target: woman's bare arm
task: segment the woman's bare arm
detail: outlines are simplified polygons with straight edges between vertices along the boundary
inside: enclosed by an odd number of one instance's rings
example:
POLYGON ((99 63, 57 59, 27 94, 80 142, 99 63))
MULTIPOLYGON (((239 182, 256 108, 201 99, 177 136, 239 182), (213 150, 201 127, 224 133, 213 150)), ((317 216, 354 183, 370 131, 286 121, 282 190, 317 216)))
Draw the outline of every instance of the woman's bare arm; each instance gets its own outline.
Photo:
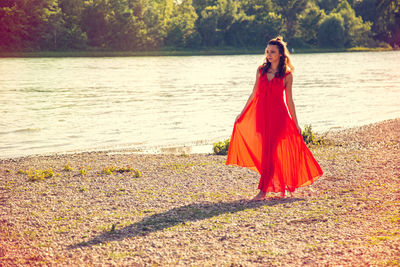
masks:
POLYGON ((301 134, 301 129, 298 123, 297 117, 296 114, 295 107, 292 95, 292 88, 293 80, 293 76, 291 73, 287 75, 285 79, 286 95, 286 102, 290 112, 291 116, 292 116, 298 130, 299 134, 301 134))

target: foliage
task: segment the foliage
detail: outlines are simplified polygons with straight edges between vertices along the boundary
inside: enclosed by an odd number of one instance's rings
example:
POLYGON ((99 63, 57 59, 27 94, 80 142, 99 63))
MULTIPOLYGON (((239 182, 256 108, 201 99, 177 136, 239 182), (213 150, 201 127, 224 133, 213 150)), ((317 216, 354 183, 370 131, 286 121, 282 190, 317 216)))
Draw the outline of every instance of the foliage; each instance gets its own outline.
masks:
POLYGON ((64 170, 67 171, 73 171, 73 169, 70 164, 70 162, 69 162, 64 166, 64 170))
POLYGON ((174 8, 170 19, 167 23, 167 35, 165 39, 165 45, 180 47, 194 46, 197 44, 193 40, 195 33, 195 22, 199 16, 196 13, 191 0, 183 0, 180 4, 174 3, 174 8))
POLYGON ((325 10, 328 14, 339 5, 340 1, 341 0, 316 0, 317 5, 318 3, 319 8, 325 10))
POLYGON ((322 21, 318 30, 318 42, 320 47, 335 47, 339 48, 344 46, 344 36, 345 32, 344 25, 344 21, 341 15, 336 13, 332 13, 322 21))
POLYGON ((230 141, 230 139, 227 139, 224 141, 217 142, 213 144, 213 150, 216 155, 227 155, 229 147, 230 141))
POLYGON ((369 22, 364 23, 360 16, 356 17, 355 12, 347 1, 342 1, 333 12, 340 15, 343 19, 344 33, 344 43, 345 47, 349 47, 366 45, 369 41, 369 35, 371 27, 371 23, 369 22))
POLYGON ((84 192, 89 190, 85 187, 83 186, 81 186, 79 190, 79 192, 84 192))
POLYGON ((299 17, 299 24, 300 36, 304 43, 310 46, 314 46, 314 47, 318 45, 318 29, 321 22, 325 19, 326 15, 323 9, 321 9, 315 4, 311 2, 304 11, 299 17))
POLYGON ((322 137, 317 136, 312 130, 312 126, 309 124, 307 125, 305 125, 303 130, 302 133, 303 141, 308 145, 322 145, 327 144, 327 140, 326 140, 322 137))
POLYGON ((278 8, 277 8, 279 13, 282 14, 283 21, 285 26, 285 34, 288 38, 290 42, 291 38, 295 37, 298 25, 299 16, 306 8, 308 0, 275 0, 275 2, 278 8))
POLYGON ((312 126, 310 125, 305 125, 303 130, 302 133, 303 140, 306 144, 313 143, 315 139, 315 136, 313 132, 312 131, 312 126))
POLYGON ((50 178, 55 176, 55 174, 52 169, 40 170, 31 169, 27 171, 24 171, 20 170, 19 173, 23 173, 27 175, 28 176, 28 180, 33 182, 42 180, 50 178))
POLYGON ((17 1, 0 1, 0 51, 64 51, 75 50, 130 51, 145 51, 158 50, 164 47, 175 48, 234 47, 263 47, 265 42, 279 34, 285 36, 290 46, 303 47, 329 46, 340 47, 365 46, 370 47, 385 46, 384 42, 400 46, 400 0, 243 0, 67 0, 19 0, 17 1))
POLYGON ((114 175, 117 173, 132 173, 132 176, 136 178, 141 177, 142 175, 142 174, 139 170, 131 168, 132 167, 121 167, 111 166, 109 167, 105 167, 101 172, 101 174, 106 175, 114 175))
POLYGON ((357 15, 361 16, 364 21, 368 21, 372 23, 371 30, 373 35, 375 39, 379 41, 383 41, 392 45, 392 46, 400 44, 400 0, 365 0, 361 1, 356 1, 354 5, 354 9, 357 15))
POLYGON ((80 167, 79 172, 79 173, 81 176, 85 176, 87 173, 87 171, 82 167, 80 167))

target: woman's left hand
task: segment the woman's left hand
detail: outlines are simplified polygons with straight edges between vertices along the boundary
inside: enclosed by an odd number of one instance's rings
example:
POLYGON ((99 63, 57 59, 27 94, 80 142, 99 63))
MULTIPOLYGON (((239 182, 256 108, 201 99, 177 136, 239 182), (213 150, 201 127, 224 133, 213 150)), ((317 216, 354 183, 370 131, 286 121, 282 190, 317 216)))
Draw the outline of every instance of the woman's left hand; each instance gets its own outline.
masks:
POLYGON ((302 130, 299 125, 296 125, 297 129, 299 134, 302 135, 302 130))

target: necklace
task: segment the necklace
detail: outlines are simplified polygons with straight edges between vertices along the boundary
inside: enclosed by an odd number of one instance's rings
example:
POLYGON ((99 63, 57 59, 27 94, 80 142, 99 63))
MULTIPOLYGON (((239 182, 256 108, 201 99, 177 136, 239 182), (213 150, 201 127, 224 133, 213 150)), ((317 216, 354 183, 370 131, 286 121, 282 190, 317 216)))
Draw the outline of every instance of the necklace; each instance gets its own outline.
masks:
POLYGON ((268 73, 272 73, 273 74, 277 73, 277 70, 273 71, 275 70, 270 69, 269 68, 268 73))

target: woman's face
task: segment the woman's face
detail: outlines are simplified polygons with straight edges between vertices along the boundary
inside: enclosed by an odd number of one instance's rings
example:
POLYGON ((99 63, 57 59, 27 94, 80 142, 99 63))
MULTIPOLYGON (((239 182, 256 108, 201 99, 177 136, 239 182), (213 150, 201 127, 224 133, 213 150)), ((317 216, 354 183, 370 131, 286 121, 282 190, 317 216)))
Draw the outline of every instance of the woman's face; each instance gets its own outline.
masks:
POLYGON ((279 63, 279 60, 281 55, 279 51, 279 49, 277 45, 268 45, 265 51, 265 54, 268 61, 272 63, 279 63))

